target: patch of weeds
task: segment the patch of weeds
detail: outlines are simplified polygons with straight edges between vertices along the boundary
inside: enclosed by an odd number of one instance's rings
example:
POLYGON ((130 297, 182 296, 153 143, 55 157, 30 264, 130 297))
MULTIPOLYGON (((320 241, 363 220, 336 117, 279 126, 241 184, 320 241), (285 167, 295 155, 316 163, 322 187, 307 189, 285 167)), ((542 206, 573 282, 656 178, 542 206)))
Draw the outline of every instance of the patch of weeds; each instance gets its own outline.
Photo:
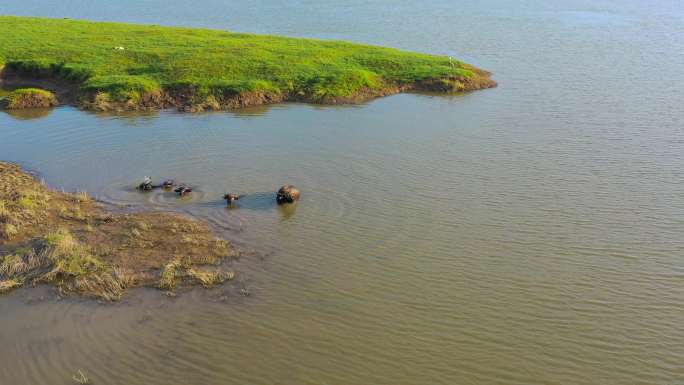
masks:
POLYGON ((0 293, 3 294, 8 292, 23 285, 23 281, 19 279, 7 279, 9 280, 4 280, 0 281, 0 293))
POLYGON ((86 247, 82 245, 70 234, 68 230, 61 229, 47 235, 44 239, 47 249, 47 254, 54 264, 53 270, 49 274, 57 276, 79 276, 99 270, 103 268, 103 264, 99 259, 92 255, 86 247))
POLYGON ((29 277, 35 277, 42 269, 51 265, 51 261, 42 253, 36 253, 33 249, 21 248, 16 250, 14 254, 9 255, 4 258, 0 264, 0 276, 10 279, 18 280, 22 282, 29 277))
POLYGON ((112 273, 115 278, 125 287, 131 287, 137 284, 137 279, 135 274, 125 269, 118 267, 114 268, 112 273))
POLYGON ((0 201, 0 222, 8 222, 11 217, 11 213, 9 209, 8 210, 7 205, 5 201, 0 201))
POLYGON ((5 239, 11 239, 17 235, 19 234, 19 230, 16 225, 9 223, 5 223, 0 225, 0 236, 5 239))
POLYGON ((234 272, 207 271, 196 269, 191 268, 187 270, 187 275, 192 279, 198 282, 205 287, 212 287, 220 284, 226 281, 234 278, 234 272))
POLYGON ((31 210, 35 209, 38 205, 38 203, 35 198, 36 197, 28 196, 23 196, 17 201, 17 205, 21 208, 27 210, 31 210))
POLYGON ((79 276, 71 281, 62 284, 62 288, 68 289, 67 292, 79 292, 89 296, 108 301, 116 301, 120 300, 124 292, 127 287, 126 282, 113 273, 106 271, 100 271, 100 272, 79 276))
POLYGON ((79 245, 75 239, 69 231, 65 229, 59 229, 59 230, 52 232, 48 234, 44 237, 44 241, 47 246, 52 248, 54 254, 58 255, 62 255, 71 252, 79 245))
POLYGON ((22 258, 18 255, 13 254, 11 255, 5 256, 0 266, 0 275, 8 277, 14 276, 25 271, 25 265, 22 258))
POLYGON ((169 263, 164 266, 162 270, 158 284, 158 288, 165 290, 172 290, 176 288, 178 281, 178 279, 182 269, 182 265, 181 262, 176 260, 169 263))
POLYGON ((92 200, 91 198, 86 191, 79 191, 74 194, 73 195, 74 200, 78 203, 88 202, 92 200))
POLYGON ((223 259, 222 256, 216 256, 207 255, 203 256, 194 258, 193 263, 196 265, 216 265, 220 264, 223 259))
POLYGON ((59 210, 59 216, 65 219, 70 219, 80 221, 84 221, 88 218, 82 209, 78 206, 74 206, 70 208, 62 207, 59 210))

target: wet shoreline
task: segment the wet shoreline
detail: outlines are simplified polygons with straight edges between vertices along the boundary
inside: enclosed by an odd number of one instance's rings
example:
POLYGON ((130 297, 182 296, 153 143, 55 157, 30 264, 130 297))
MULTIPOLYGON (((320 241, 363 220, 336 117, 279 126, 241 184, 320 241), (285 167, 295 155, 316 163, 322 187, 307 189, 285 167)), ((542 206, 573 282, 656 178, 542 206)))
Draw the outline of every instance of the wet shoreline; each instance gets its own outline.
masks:
POLYGON ((103 209, 102 205, 84 193, 69 194, 48 189, 16 165, 0 162, 0 238, 0 292, 7 293, 19 287, 44 283, 54 285, 62 295, 77 294, 112 301, 121 299, 128 289, 141 286, 157 287, 171 293, 179 286, 193 284, 211 287, 234 278, 235 272, 221 270, 223 260, 239 257, 239 252, 226 241, 216 237, 206 224, 174 214, 155 212, 121 213, 114 214, 103 209))

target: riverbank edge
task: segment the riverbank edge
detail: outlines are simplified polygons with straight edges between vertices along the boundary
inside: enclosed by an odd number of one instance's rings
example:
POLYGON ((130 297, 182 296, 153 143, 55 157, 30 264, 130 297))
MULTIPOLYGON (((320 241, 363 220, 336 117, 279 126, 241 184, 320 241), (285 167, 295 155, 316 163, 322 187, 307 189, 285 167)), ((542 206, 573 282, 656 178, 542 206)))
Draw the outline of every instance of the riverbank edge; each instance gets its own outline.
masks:
POLYGON ((317 99, 296 93, 263 90, 244 92, 229 96, 201 95, 198 85, 187 84, 182 87, 164 88, 158 91, 142 93, 137 98, 124 101, 111 100, 104 92, 83 91, 81 87, 82 83, 69 81, 51 77, 42 77, 30 76, 11 69, 5 65, 0 68, 0 87, 30 87, 48 90, 56 95, 62 105, 70 105, 84 110, 95 111, 150 111, 175 108, 179 111, 192 112, 232 110, 263 105, 292 102, 325 105, 359 104, 378 98, 405 92, 431 92, 443 94, 463 93, 497 87, 497 82, 492 79, 490 72, 466 65, 472 76, 452 76, 444 78, 428 79, 409 83, 397 84, 384 83, 380 88, 362 88, 352 95, 343 97, 325 97, 317 99))
POLYGON ((116 212, 83 193, 65 193, 48 188, 16 164, 0 161, 0 294, 8 293, 19 287, 47 284, 55 287, 61 296, 76 295, 107 301, 118 301, 131 289, 139 287, 157 288, 173 295, 178 288, 193 286, 214 287, 234 278, 235 272, 226 269, 223 262, 240 257, 240 253, 231 243, 215 235, 207 223, 178 214, 157 211, 137 212, 116 212))

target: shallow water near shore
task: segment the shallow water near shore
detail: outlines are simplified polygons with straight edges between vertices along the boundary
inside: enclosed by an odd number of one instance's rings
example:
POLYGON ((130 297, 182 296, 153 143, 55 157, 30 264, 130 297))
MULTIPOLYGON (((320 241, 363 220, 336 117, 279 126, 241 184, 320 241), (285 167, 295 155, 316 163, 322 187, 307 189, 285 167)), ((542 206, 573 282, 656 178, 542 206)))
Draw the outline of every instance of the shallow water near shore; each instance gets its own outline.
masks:
POLYGON ((147 2, 143 12, 137 2, 73 1, 56 7, 47 1, 9 1, 0 4, 0 13, 201 26, 253 32, 351 40, 454 56, 493 72, 500 88, 451 97, 403 93, 356 106, 280 105, 220 113, 184 114, 171 111, 138 114, 94 114, 67 107, 21 116, 0 112, 0 159, 22 163, 55 188, 85 190, 104 201, 140 209, 176 210, 207 220, 223 235, 247 251, 237 264, 238 280, 222 288, 192 291, 171 299, 154 290, 138 290, 121 304, 105 305, 78 299, 57 300, 47 287, 20 291, 0 298, 0 384, 72 384, 71 375, 81 368, 95 384, 664 384, 679 383, 684 376, 684 109, 681 102, 684 14, 675 1, 571 1, 555 6, 528 1, 495 1, 458 5, 451 1, 407 2, 256 1, 248 4, 209 0, 171 5, 157 0, 147 2), (185 199, 159 192, 140 194, 132 188, 145 174, 191 184, 197 190, 185 199), (304 197, 295 207, 277 208, 273 192, 285 182, 300 186, 304 197), (227 192, 246 194, 235 209, 227 209, 220 196, 227 192))

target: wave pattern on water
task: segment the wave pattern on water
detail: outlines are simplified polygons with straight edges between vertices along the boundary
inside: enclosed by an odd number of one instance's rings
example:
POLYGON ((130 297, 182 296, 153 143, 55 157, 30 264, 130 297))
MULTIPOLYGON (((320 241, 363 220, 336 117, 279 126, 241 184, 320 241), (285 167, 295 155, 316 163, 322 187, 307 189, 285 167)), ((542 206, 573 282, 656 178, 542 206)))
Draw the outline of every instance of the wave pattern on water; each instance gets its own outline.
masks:
POLYGON ((302 384, 674 384, 684 379, 684 329, 680 326, 684 309, 684 136, 681 100, 684 18, 678 3, 666 0, 651 3, 572 0, 562 4, 504 0, 467 4, 447 1, 295 2, 285 7, 269 0, 229 7, 214 0, 157 7, 131 15, 129 0, 97 5, 75 2, 56 8, 45 1, 2 3, 0 13, 45 12, 52 16, 97 18, 114 13, 129 21, 159 21, 153 9, 164 9, 164 22, 356 40, 458 56, 494 72, 500 88, 451 98, 426 95, 398 95, 355 107, 276 106, 235 113, 183 114, 168 111, 154 114, 97 115, 64 107, 26 121, 0 112, 0 158, 24 163, 56 188, 85 190, 107 202, 128 207, 172 210, 208 220, 218 234, 235 241, 247 252, 235 265, 239 275, 233 284, 209 291, 191 291, 174 300, 144 289, 114 307, 73 299, 56 301, 48 289, 24 290, 0 299, 0 384, 64 384, 80 368, 96 383, 195 384, 217 383, 302 384), (186 199, 167 192, 140 193, 133 188, 144 175, 186 183, 196 188, 186 199), (293 183, 304 191, 300 204, 284 208, 275 206, 274 191, 282 184, 293 183), (228 209, 221 196, 228 191, 246 196, 228 209))

